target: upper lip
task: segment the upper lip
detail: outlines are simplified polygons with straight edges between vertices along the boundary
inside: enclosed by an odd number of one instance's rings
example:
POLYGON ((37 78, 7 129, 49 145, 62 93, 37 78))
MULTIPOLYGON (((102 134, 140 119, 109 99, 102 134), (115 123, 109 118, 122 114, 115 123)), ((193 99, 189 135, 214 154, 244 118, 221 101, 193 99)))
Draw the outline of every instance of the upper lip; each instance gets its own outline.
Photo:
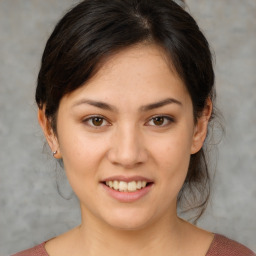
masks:
POLYGON ((150 179, 142 176, 129 176, 131 177, 120 175, 116 175, 118 176, 112 176, 107 178, 103 180, 102 181, 102 182, 113 181, 122 181, 126 182, 137 181, 146 181, 147 183, 151 183, 154 181, 150 179))

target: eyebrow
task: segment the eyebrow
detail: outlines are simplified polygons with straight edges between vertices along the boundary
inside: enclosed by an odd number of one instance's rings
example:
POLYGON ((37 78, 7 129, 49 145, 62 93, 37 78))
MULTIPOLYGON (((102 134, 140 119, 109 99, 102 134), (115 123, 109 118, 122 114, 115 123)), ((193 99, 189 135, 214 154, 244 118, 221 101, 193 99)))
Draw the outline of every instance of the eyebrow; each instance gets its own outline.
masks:
MULTIPOLYGON (((139 110, 140 112, 144 112, 158 108, 162 107, 169 104, 176 104, 182 106, 182 103, 179 101, 173 98, 167 98, 163 100, 161 100, 161 101, 145 105, 140 107, 139 110)), ((108 104, 104 102, 87 99, 84 99, 80 100, 73 105, 73 107, 85 104, 88 104, 96 107, 102 109, 114 112, 118 112, 117 108, 114 106, 110 104, 108 104)))
POLYGON ((81 100, 80 100, 73 105, 73 107, 85 104, 88 104, 96 107, 102 109, 114 112, 117 112, 117 108, 115 106, 99 101, 91 100, 87 99, 83 99, 81 100))
POLYGON ((147 111, 162 107, 169 104, 174 104, 172 103, 182 106, 182 103, 179 101, 173 98, 167 98, 163 100, 161 100, 161 101, 146 105, 145 105, 141 107, 140 106, 140 111, 144 112, 147 111))

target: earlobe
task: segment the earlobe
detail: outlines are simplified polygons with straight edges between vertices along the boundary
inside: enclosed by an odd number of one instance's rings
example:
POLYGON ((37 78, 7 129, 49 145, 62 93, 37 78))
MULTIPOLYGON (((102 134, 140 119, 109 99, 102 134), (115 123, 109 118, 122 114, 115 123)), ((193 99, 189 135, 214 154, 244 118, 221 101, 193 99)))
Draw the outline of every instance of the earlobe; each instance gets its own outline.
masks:
POLYGON ((212 102, 210 98, 208 98, 206 102, 206 104, 200 116, 197 120, 197 124, 195 125, 195 129, 194 131, 192 144, 191 149, 191 154, 194 154, 198 152, 202 147, 204 142, 207 135, 208 128, 208 124, 211 117, 212 111, 212 102))
POLYGON ((45 108, 41 109, 38 109, 38 121, 44 133, 46 139, 50 148, 53 153, 53 156, 58 159, 61 158, 61 153, 60 153, 58 140, 55 134, 52 129, 50 122, 45 115, 45 108))

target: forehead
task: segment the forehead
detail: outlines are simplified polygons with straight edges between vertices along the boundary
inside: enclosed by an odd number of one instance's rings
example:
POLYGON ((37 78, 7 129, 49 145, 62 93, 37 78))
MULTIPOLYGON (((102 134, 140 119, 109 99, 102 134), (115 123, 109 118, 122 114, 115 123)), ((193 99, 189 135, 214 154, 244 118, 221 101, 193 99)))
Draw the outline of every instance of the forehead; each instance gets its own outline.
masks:
POLYGON ((135 104, 144 101, 153 102, 167 97, 178 98, 187 97, 187 91, 183 82, 176 72, 172 64, 165 51, 160 47, 156 45, 146 45, 140 45, 132 46, 116 53, 104 61, 96 74, 80 88, 71 93, 68 97, 70 100, 77 99, 84 97, 91 97, 94 99, 104 101, 119 101, 121 100, 127 104, 135 104))
POLYGON ((116 52, 107 58, 102 62, 98 71, 93 78, 96 79, 102 76, 105 76, 107 72, 109 78, 111 74, 118 72, 122 72, 119 74, 134 75, 134 71, 137 71, 137 73, 149 70, 151 71, 148 75, 152 74, 152 68, 153 69, 158 72, 160 68, 164 71, 168 71, 173 75, 179 77, 171 60, 171 59, 165 50, 161 47, 155 44, 141 43, 126 48, 116 52))

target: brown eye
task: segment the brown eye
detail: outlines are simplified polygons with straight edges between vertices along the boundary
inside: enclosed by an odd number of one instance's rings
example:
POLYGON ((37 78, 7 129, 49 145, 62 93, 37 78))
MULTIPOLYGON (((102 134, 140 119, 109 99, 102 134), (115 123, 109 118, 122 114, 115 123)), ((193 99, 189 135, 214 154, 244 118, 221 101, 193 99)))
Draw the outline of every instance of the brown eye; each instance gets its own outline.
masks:
POLYGON ((100 117, 93 117, 92 120, 92 124, 95 126, 101 126, 103 123, 104 119, 100 117))
POLYGON ((159 116, 161 115, 153 117, 147 122, 147 125, 152 126, 164 127, 169 125, 174 122, 174 119, 170 116, 159 116))
POLYGON ((109 126, 110 124, 104 117, 100 116, 93 116, 89 117, 87 119, 83 120, 83 123, 91 127, 98 128, 106 126, 109 126))
POLYGON ((154 124, 154 125, 158 126, 162 126, 164 124, 165 118, 161 116, 160 117, 156 117, 152 119, 154 124))

